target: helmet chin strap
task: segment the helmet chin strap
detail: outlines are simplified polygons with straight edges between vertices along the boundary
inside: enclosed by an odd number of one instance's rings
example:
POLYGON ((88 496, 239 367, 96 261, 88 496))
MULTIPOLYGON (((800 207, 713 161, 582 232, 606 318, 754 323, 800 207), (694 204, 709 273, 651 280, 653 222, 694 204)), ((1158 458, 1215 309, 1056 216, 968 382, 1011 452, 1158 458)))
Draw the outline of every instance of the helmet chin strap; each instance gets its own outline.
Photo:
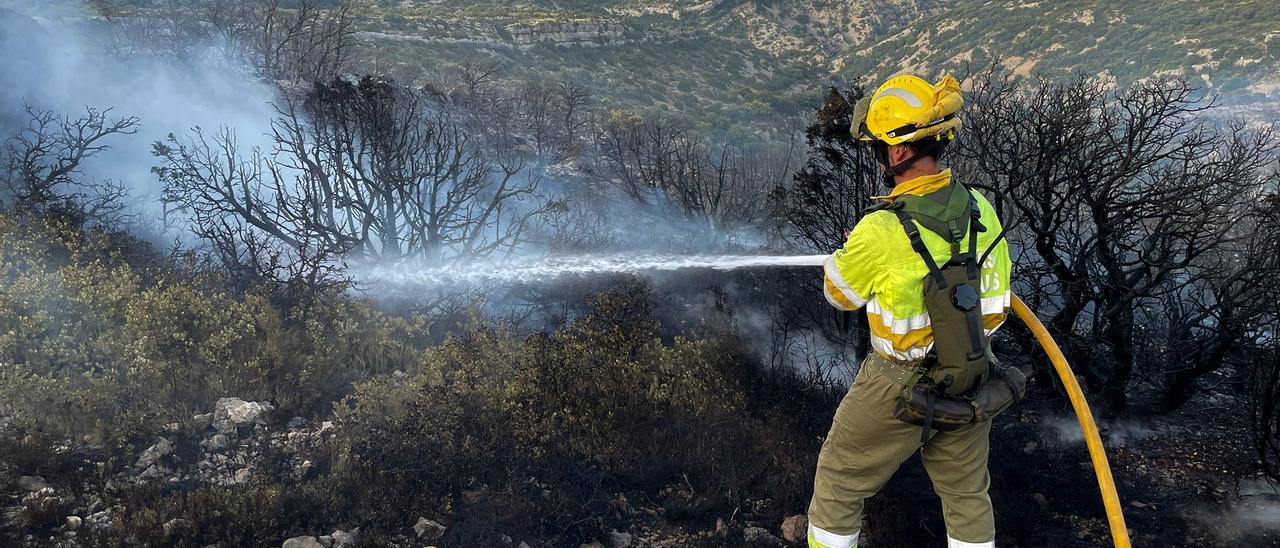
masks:
POLYGON ((880 141, 874 141, 872 147, 874 152, 882 168, 883 183, 889 188, 893 188, 896 184, 895 178, 911 167, 922 155, 917 153, 897 164, 891 164, 889 153, 889 145, 880 141))
POLYGON ((895 178, 907 170, 922 157, 932 155, 936 157, 939 153, 939 145, 934 145, 925 150, 920 150, 897 164, 891 165, 889 154, 889 145, 881 141, 873 141, 872 147, 877 159, 883 167, 882 169, 883 183, 890 188, 896 186, 895 178))

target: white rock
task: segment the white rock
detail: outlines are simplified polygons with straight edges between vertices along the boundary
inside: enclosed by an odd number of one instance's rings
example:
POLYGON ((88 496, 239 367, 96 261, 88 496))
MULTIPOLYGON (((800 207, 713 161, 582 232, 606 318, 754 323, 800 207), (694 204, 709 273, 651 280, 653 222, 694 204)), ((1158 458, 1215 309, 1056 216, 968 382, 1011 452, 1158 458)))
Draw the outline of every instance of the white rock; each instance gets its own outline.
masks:
POLYGON ((762 542, 763 543, 778 544, 778 539, 771 534, 768 530, 762 527, 748 527, 743 530, 743 538, 745 542, 752 543, 762 542))
POLYGON ((285 540, 282 545, 282 548, 324 548, 322 544, 313 536, 298 536, 285 540))
POLYGON ((609 533, 609 544, 611 548, 630 548, 633 538, 631 534, 614 530, 609 533))
POLYGON ((134 466, 139 469, 145 469, 150 467, 157 462, 164 456, 170 453, 173 449, 172 444, 166 439, 162 437, 152 446, 141 453, 134 466))
POLYGON ((18 487, 29 492, 35 492, 45 488, 47 484, 43 477, 37 476, 20 476, 17 482, 18 487))
POLYGON ((274 409, 269 403, 261 402, 247 402, 239 398, 220 398, 215 405, 213 422, 220 432, 229 433, 238 426, 259 421, 265 413, 274 409))
POLYGON ((162 466, 154 464, 150 466, 139 475, 139 478, 148 480, 163 477, 168 470, 162 466))
POLYGON ((190 524, 188 520, 180 518, 176 518, 171 520, 170 520, 162 525, 164 537, 169 537, 173 535, 177 529, 183 528, 190 524))
POLYGON ((316 436, 323 436, 330 433, 335 432, 337 428, 332 421, 323 421, 321 426, 316 432, 316 436))
POLYGON ((97 529, 109 527, 112 521, 110 510, 103 510, 86 516, 85 521, 93 528, 97 529))
POLYGON ((82 519, 77 516, 72 515, 66 517, 65 525, 67 530, 71 531, 75 531, 80 527, 82 523, 82 519))
POLYGON ((303 462, 295 466, 293 473, 293 477, 297 480, 303 480, 314 466, 313 462, 309 460, 304 460, 303 462))
POLYGON ((214 415, 213 413, 196 414, 192 418, 197 427, 204 428, 209 426, 212 422, 214 415))
POLYGON ((359 528, 357 528, 349 532, 340 530, 335 530, 331 536, 333 540, 332 548, 354 548, 356 545, 356 536, 358 533, 359 528))
POLYGON ((216 434, 202 443, 206 450, 213 451, 224 449, 230 445, 230 438, 224 434, 216 434))
POLYGON ((424 517, 420 517, 416 524, 412 527, 418 538, 422 537, 429 531, 434 531, 435 536, 445 533, 446 527, 437 522, 424 517))

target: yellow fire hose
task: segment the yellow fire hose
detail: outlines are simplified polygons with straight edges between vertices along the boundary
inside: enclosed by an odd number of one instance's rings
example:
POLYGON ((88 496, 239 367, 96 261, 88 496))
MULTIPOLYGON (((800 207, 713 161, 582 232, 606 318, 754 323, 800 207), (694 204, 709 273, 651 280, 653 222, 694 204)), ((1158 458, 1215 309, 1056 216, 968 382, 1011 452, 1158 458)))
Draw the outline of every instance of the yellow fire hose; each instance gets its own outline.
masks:
POLYGON ((1028 326, 1050 359, 1058 376, 1062 381, 1081 427, 1097 478, 1115 548, 1131 548, 1130 540, 1121 505, 1099 432, 1080 386, 1059 347, 1036 316, 1018 296, 1014 295, 1012 299, 1012 307, 1015 314, 1028 326))

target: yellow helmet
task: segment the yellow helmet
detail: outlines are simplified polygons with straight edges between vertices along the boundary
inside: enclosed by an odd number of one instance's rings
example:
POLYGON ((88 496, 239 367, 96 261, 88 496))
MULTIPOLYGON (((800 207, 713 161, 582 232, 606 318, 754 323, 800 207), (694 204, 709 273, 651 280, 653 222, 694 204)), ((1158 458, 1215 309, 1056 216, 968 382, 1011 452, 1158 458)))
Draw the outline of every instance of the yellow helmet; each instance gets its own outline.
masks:
POLYGON ((959 84, 952 76, 946 75, 937 84, 931 85, 921 78, 911 75, 901 75, 889 79, 872 94, 861 99, 855 107, 851 130, 855 139, 880 141, 892 145, 921 140, 930 137, 940 140, 955 138, 955 131, 962 125, 958 113, 964 103, 959 84))

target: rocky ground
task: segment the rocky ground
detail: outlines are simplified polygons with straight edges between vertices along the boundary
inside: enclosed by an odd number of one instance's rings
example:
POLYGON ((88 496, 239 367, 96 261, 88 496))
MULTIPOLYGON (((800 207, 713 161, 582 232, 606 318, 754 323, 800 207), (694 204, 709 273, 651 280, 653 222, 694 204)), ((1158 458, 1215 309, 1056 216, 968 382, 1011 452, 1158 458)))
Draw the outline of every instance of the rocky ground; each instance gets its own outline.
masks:
MULTIPOLYGON (((281 418, 270 403, 223 397, 210 412, 193 417, 193 426, 172 425, 117 473, 104 475, 109 466, 90 448, 71 445, 61 448, 83 464, 65 477, 45 478, 0 466, 0 477, 8 482, 1 519, 0 544, 34 546, 148 545, 136 535, 122 534, 125 492, 147 486, 178 490, 204 485, 236 486, 253 481, 300 482, 311 478, 340 424, 281 418)), ((1258 474, 1249 449, 1247 422, 1231 410, 1239 403, 1224 395, 1175 415, 1119 421, 1105 425, 1111 459, 1135 545, 1276 545, 1280 540, 1280 493, 1258 474)), ((1100 514, 1095 484, 1074 423, 1051 403, 1040 402, 1001 419, 996 428, 995 449, 1006 456, 993 458, 994 492, 1003 546, 1095 546, 1109 543, 1106 525, 1100 514)), ((760 500, 724 517, 704 510, 709 503, 682 485, 670 485, 656 493, 613 494, 607 506, 612 532, 580 548, 643 546, 781 546, 802 544, 807 523, 801 514, 776 520, 760 500)), ((910 462, 885 492, 870 503, 865 545, 878 548, 938 542, 940 521, 919 463, 910 462)), ((374 544, 407 547, 459 544, 446 516, 405 516, 402 528, 369 539, 356 527, 280 537, 283 548, 331 548, 374 544)), ((162 521, 163 539, 195 530, 186 518, 162 521)), ((501 535, 498 543, 515 548, 542 546, 537 540, 501 535)), ((482 507, 485 491, 464 492, 462 506, 482 507)))
MULTIPOLYGON (((235 397, 220 399, 210 413, 193 416, 194 430, 184 432, 178 423, 170 424, 166 433, 138 455, 132 465, 109 477, 100 477, 108 462, 94 462, 94 448, 68 445, 59 448, 68 454, 83 453, 81 477, 58 479, 83 487, 79 490, 52 486, 44 477, 23 475, 16 479, 16 490, 3 510, 3 528, 12 533, 43 519, 51 509, 60 509, 67 514, 53 536, 38 536, 32 533, 9 536, 31 546, 76 546, 96 543, 121 515, 125 508, 105 502, 135 486, 157 484, 181 488, 196 485, 237 485, 249 482, 262 462, 281 457, 288 462, 293 480, 303 480, 311 471, 314 463, 307 457, 330 440, 337 427, 331 421, 314 424, 296 417, 284 424, 272 425, 268 418, 275 408, 267 402, 247 402, 235 397), (99 489, 82 489, 97 482, 99 489)), ((311 539, 312 544, 294 538, 283 545, 295 548, 310 546, 338 547, 354 546, 358 531, 337 531, 311 539)), ((191 525, 180 518, 163 523, 165 536, 191 525)))

